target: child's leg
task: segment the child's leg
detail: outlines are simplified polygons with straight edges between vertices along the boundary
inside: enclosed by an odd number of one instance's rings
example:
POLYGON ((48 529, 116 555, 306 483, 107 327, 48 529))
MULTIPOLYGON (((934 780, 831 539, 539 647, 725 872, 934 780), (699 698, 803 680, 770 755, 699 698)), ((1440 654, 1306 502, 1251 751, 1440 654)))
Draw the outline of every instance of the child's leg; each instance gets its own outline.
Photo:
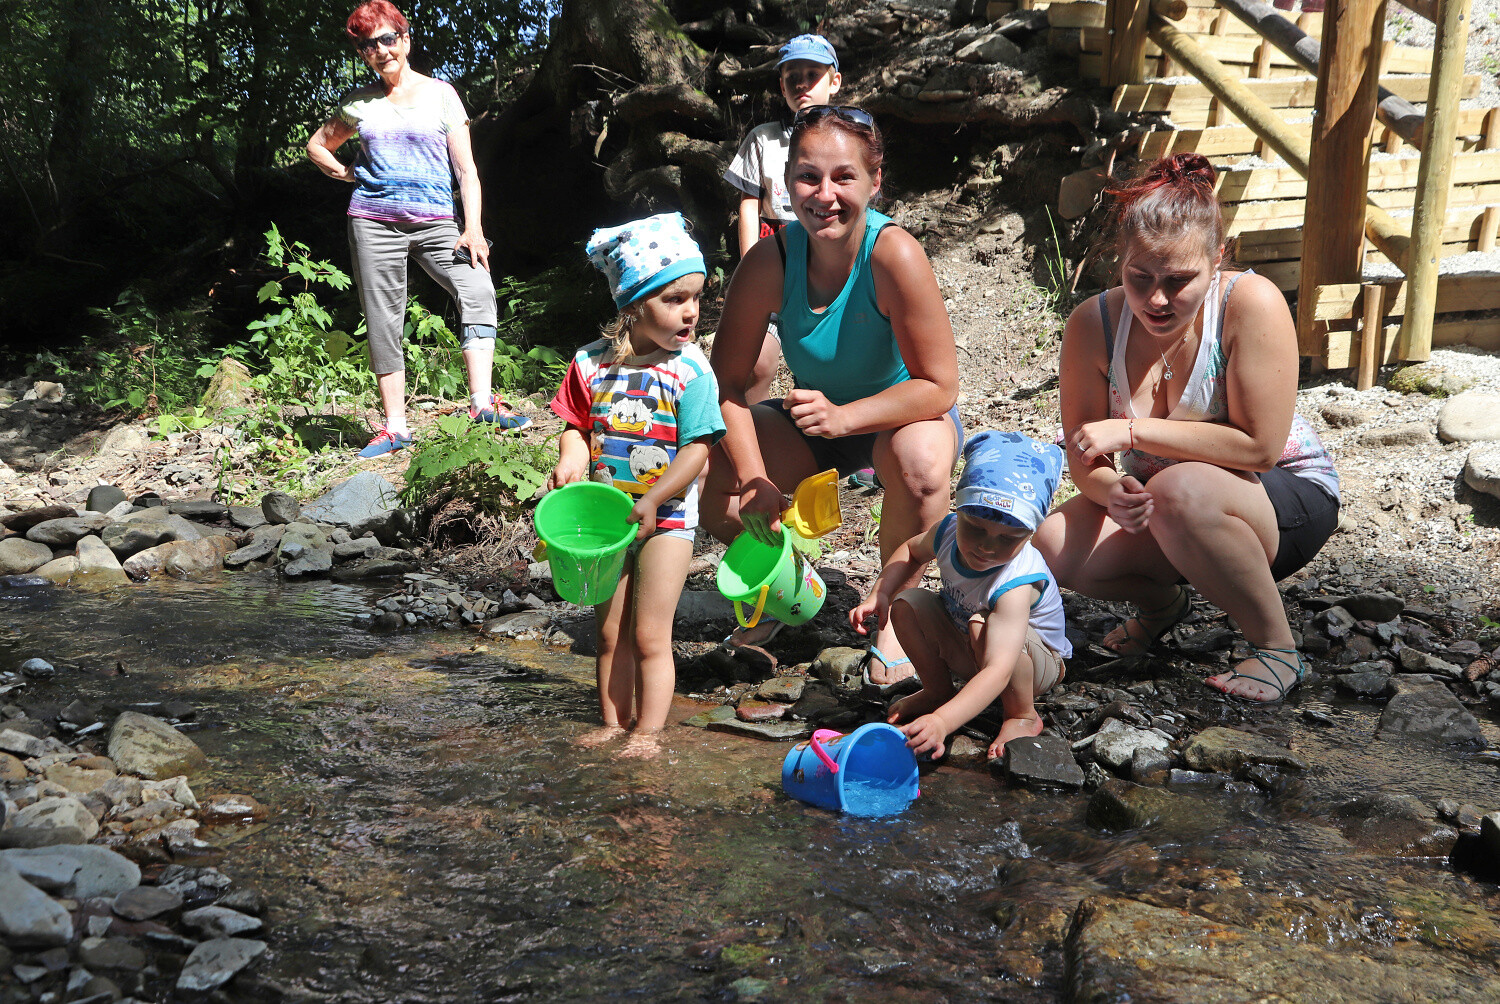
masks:
POLYGON ((941 599, 937 594, 923 588, 913 588, 901 592, 891 605, 890 620, 903 649, 911 659, 922 686, 921 691, 892 703, 887 720, 890 724, 900 724, 932 712, 949 700, 955 694, 954 676, 967 680, 977 672, 977 665, 967 640, 953 623, 941 599))
POLYGON ((672 650, 672 628, 676 607, 684 585, 693 545, 691 539, 659 533, 646 540, 637 559, 633 613, 630 638, 633 643, 637 705, 636 729, 640 732, 655 732, 665 725, 670 709, 675 680, 675 669, 672 650))
POLYGON ((606 726, 614 728, 629 727, 632 718, 636 671, 634 653, 628 632, 632 617, 634 584, 638 576, 639 555, 627 560, 619 583, 608 602, 596 605, 596 675, 601 716, 606 726))
POLYGON ((1006 717, 987 754, 993 759, 1003 756, 1006 744, 1012 739, 1040 734, 1044 726, 1034 706, 1035 696, 1047 690, 1062 678, 1063 668, 1060 658, 1049 648, 1033 628, 1028 627, 1025 643, 1019 656, 1009 685, 1001 695, 1001 703, 1006 717))

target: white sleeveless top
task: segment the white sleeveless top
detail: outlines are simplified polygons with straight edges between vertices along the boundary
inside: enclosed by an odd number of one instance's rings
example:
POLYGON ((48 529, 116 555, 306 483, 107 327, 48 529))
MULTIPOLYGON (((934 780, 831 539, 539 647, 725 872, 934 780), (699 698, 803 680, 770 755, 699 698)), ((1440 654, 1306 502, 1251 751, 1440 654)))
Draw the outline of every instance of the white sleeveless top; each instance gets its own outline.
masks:
POLYGON ((1040 597, 1030 606, 1029 623, 1047 645, 1065 659, 1073 655, 1072 647, 1066 635, 1064 610, 1058 586, 1040 552, 1028 541, 1008 563, 983 571, 972 570, 963 561, 957 547, 957 514, 950 513, 939 523, 935 541, 935 558, 941 577, 941 598, 950 617, 961 631, 965 630, 970 617, 977 613, 988 613, 1002 594, 1019 587, 1033 585, 1041 591, 1040 597))
MULTIPOLYGON (((1174 421, 1225 422, 1228 416, 1225 375, 1227 364, 1222 341, 1224 309, 1235 282, 1249 271, 1232 276, 1220 295, 1222 272, 1215 273, 1203 306, 1203 333, 1198 350, 1178 403, 1164 418, 1174 421)), ((1339 499, 1339 480, 1327 451, 1308 422, 1295 413, 1286 444, 1276 466, 1316 483, 1335 499, 1339 499)), ((1106 293, 1100 293, 1099 304, 1110 362, 1109 379, 1110 418, 1143 418, 1135 412, 1126 367, 1127 348, 1133 314, 1126 306, 1111 336, 1106 293)), ((1161 470, 1180 461, 1130 449, 1120 454, 1124 471, 1144 483, 1161 470)))

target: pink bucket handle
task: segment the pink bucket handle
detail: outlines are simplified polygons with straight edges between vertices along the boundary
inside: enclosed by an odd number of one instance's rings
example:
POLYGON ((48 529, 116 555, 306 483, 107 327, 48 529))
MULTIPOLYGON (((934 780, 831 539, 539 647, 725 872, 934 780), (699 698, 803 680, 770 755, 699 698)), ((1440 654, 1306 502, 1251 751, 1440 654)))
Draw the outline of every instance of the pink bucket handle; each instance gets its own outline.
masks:
POLYGON ((811 748, 831 773, 835 774, 839 773, 839 766, 827 753, 821 743, 831 738, 840 738, 844 734, 834 730, 824 729, 814 730, 810 742, 811 748))

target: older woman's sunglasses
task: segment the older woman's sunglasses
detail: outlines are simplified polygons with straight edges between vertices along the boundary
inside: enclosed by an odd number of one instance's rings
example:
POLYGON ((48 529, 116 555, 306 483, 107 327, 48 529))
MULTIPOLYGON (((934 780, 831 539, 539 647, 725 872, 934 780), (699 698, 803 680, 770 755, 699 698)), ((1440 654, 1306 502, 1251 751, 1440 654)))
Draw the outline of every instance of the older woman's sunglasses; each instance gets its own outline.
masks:
POLYGON ((856 106, 828 105, 814 105, 797 111, 793 119, 793 128, 812 124, 832 115, 863 128, 874 128, 875 124, 872 114, 856 106))
POLYGON ((380 45, 389 48, 394 46, 398 40, 406 34, 403 30, 395 32, 390 32, 374 37, 357 39, 354 44, 357 50, 362 53, 373 53, 380 45))

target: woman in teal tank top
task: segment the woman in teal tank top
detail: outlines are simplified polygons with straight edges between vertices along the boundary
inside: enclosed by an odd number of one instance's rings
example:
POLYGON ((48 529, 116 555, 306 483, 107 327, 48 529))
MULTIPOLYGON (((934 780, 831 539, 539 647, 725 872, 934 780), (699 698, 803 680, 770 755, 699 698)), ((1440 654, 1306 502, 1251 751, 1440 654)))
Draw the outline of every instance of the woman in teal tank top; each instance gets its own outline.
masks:
MULTIPOLYGON (((732 280, 713 351, 727 433, 712 458, 702 504, 702 524, 726 543, 744 529, 769 542, 777 540, 785 497, 803 478, 834 465, 844 472, 873 465, 885 489, 880 527, 881 559, 948 513, 951 473, 963 440, 954 405, 959 385, 953 333, 931 265, 917 240, 868 206, 881 184, 883 143, 872 119, 860 109, 816 106, 799 113, 792 130, 787 170, 795 220, 785 230, 785 243, 761 241, 744 257, 732 280), (797 387, 779 402, 748 403, 743 395, 771 314, 779 314, 783 352, 797 387)), ((913 675, 888 623, 879 627, 865 671, 870 682, 883 688, 913 675)), ((774 628, 741 637, 740 644, 767 641, 774 628)))

